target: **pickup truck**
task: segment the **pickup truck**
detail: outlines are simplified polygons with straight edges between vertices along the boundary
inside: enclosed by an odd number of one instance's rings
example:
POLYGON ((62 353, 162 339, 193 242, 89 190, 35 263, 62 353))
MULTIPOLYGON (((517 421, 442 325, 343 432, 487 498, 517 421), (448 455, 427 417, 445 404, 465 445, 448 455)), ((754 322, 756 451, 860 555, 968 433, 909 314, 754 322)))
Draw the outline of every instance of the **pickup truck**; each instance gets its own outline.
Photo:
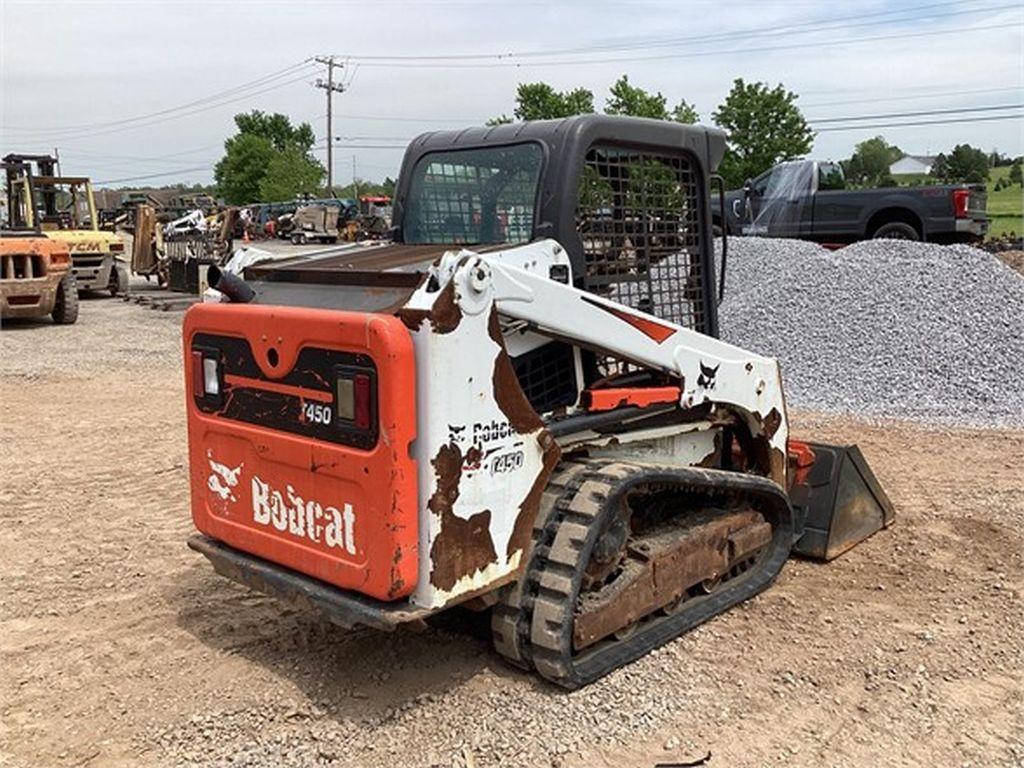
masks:
POLYGON ((712 198, 713 223, 730 234, 797 238, 829 243, 845 243, 874 238, 921 240, 944 243, 981 240, 990 226, 986 211, 987 194, 984 185, 946 185, 848 190, 840 164, 799 160, 780 163, 744 185, 744 189, 725 192, 724 216, 717 195, 712 198))

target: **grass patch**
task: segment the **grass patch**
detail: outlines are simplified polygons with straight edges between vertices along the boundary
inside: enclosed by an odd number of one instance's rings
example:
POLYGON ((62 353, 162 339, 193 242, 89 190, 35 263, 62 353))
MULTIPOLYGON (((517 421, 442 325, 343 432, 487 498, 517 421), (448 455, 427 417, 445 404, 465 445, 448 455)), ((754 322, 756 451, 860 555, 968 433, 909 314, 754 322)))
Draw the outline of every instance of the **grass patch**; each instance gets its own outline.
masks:
POLYGON ((1024 190, 1018 185, 1009 186, 999 191, 993 190, 996 182, 1008 176, 1010 171, 1009 167, 992 168, 987 186, 988 191, 987 212, 992 219, 989 237, 998 237, 1012 232, 1018 235, 1024 233, 1024 190))
MULTIPOLYGON (((1024 190, 1016 185, 995 191, 994 187, 999 180, 1009 177, 1009 166, 990 169, 990 176, 987 182, 987 212, 991 219, 988 238, 996 238, 1012 233, 1020 236, 1024 231, 1024 190)), ((910 174, 897 176, 900 186, 922 186, 937 183, 934 178, 921 174, 910 174)))

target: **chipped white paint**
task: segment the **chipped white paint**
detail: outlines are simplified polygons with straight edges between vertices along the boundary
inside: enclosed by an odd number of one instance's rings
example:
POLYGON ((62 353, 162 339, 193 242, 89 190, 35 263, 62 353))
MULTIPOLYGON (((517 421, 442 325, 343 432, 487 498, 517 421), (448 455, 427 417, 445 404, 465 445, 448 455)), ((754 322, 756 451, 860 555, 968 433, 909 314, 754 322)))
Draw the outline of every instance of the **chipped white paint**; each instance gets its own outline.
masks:
POLYGON ((469 286, 482 278, 470 274, 464 266, 475 258, 471 253, 446 254, 434 272, 434 278, 414 293, 405 308, 431 310, 450 280, 456 280, 455 296, 463 317, 452 331, 438 334, 427 319, 412 334, 416 360, 418 437, 413 448, 418 465, 420 522, 419 533, 419 579, 410 601, 424 607, 438 607, 511 575, 519 568, 521 552, 506 553, 520 507, 543 468, 543 453, 537 441, 541 430, 517 434, 494 398, 494 368, 501 347, 490 335, 488 325, 494 301, 469 286), (441 517, 427 507, 439 484, 433 461, 444 446, 456 446, 464 459, 452 513, 465 521, 487 509, 490 513, 490 536, 497 560, 475 573, 463 575, 446 591, 431 584, 431 549, 441 532, 441 517))
MULTIPOLYGON (((530 322, 538 333, 572 340, 581 345, 681 377, 682 384, 681 405, 689 408, 707 402, 730 407, 742 415, 753 434, 762 434, 773 409, 778 415, 778 426, 768 439, 772 447, 785 454, 788 431, 780 370, 776 361, 601 297, 549 279, 550 266, 561 262, 565 252, 554 240, 544 240, 505 251, 478 255, 470 262, 462 252, 466 270, 474 270, 482 262, 492 276, 489 288, 499 312, 504 316, 530 322), (672 331, 660 343, 612 313, 626 312, 672 331), (530 270, 514 265, 529 262, 530 270)), ((785 462, 776 480, 784 484, 785 462)))
MULTIPOLYGON (((773 410, 779 417, 768 442, 785 455, 787 428, 779 366, 772 360, 552 279, 552 267, 569 269, 569 259, 557 242, 547 240, 481 255, 467 250, 446 253, 431 270, 431 278, 409 298, 406 309, 431 311, 450 283, 461 317, 456 327, 440 334, 426 321, 412 333, 417 364, 418 438, 414 447, 419 469, 420 519, 420 573, 412 603, 434 609, 499 582, 518 569, 521 552, 505 553, 520 505, 544 467, 537 432, 517 435, 494 399, 494 365, 501 348, 489 334, 488 323, 493 307, 500 313, 505 336, 520 336, 511 344, 521 353, 552 337, 571 341, 578 347, 598 350, 678 377, 681 383, 680 406, 693 407, 709 401, 716 407, 725 406, 745 420, 753 434, 764 434, 773 410), (450 590, 441 590, 431 584, 431 549, 441 531, 440 518, 427 505, 439 486, 433 461, 444 446, 457 446, 464 459, 452 513, 466 521, 486 509, 491 513, 490 532, 497 560, 474 573, 461 576, 450 590), (670 331, 660 343, 614 314, 626 312, 670 331)), ((562 438, 563 446, 585 444, 606 455, 648 456, 652 459, 695 466, 713 454, 719 429, 713 409, 711 420, 624 432, 612 437, 583 433, 562 438)))

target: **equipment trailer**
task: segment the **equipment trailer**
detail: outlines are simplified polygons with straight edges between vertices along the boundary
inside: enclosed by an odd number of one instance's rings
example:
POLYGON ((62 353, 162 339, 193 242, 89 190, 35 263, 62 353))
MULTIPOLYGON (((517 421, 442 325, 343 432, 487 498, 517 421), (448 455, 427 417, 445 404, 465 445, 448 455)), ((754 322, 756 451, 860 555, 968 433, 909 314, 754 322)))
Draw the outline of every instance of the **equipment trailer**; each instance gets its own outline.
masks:
POLYGON ((406 151, 394 201, 394 244, 250 267, 244 280, 212 270, 211 282, 230 302, 193 306, 185 316, 184 339, 193 520, 201 533, 188 542, 224 575, 289 601, 317 608, 338 625, 390 629, 458 604, 490 612, 495 649, 512 662, 569 689, 585 685, 766 588, 793 552, 829 560, 891 522, 893 509, 858 450, 791 440, 778 363, 719 341, 710 204, 711 174, 723 156, 726 138, 720 131, 657 120, 591 116, 422 135, 406 151))

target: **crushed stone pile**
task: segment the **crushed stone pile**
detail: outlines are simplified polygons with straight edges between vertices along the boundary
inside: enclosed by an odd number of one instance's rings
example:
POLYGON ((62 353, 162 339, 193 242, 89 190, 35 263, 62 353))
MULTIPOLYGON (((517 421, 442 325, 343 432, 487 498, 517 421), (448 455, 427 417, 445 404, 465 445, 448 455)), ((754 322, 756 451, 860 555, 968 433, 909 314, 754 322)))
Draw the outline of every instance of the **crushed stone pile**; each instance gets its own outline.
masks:
POLYGON ((787 402, 793 406, 879 418, 907 418, 943 424, 1024 427, 1024 278, 993 255, 972 247, 885 240, 863 241, 833 252, 805 241, 755 238, 730 238, 724 301, 719 309, 721 338, 743 348, 780 359, 787 402))

